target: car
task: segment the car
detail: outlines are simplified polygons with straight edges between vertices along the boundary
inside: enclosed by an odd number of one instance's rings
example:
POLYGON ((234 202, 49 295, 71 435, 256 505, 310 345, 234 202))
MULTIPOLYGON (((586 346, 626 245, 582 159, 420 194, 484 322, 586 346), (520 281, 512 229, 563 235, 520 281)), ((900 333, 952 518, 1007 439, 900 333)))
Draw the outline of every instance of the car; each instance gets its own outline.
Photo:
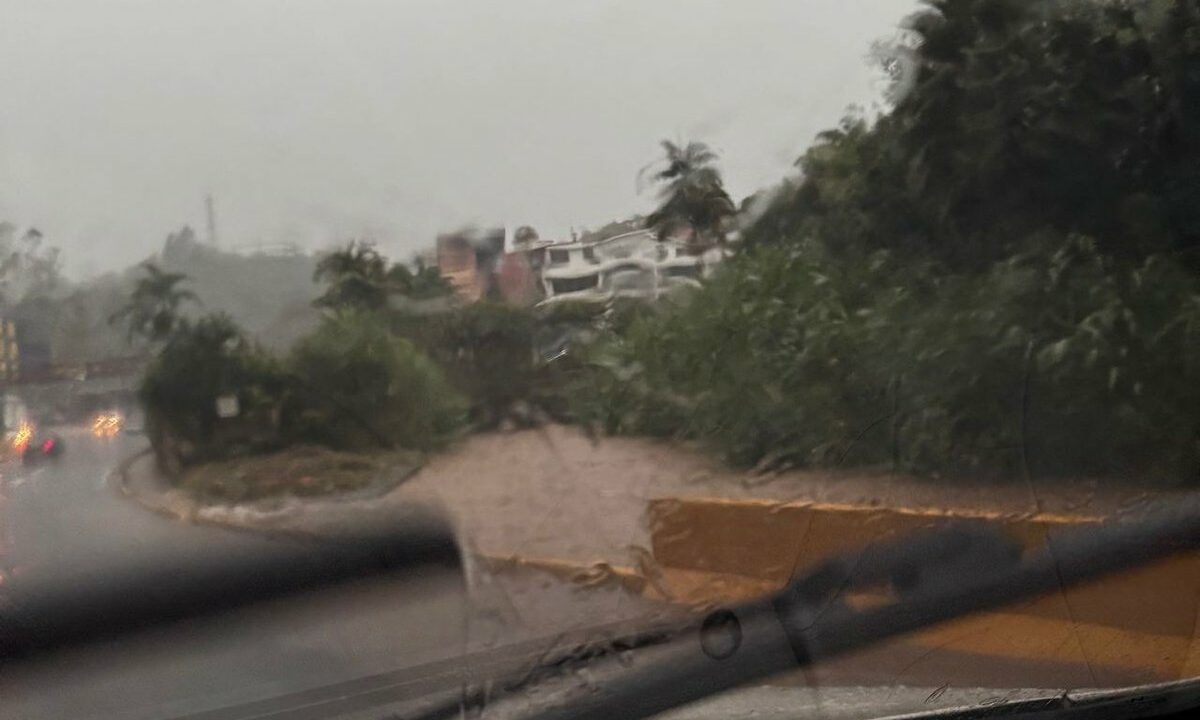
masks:
POLYGON ((124 423, 124 415, 116 411, 105 411, 97 414, 93 417, 91 427, 92 434, 98 438, 111 438, 116 436, 123 429, 124 423))
POLYGON ((45 460, 59 457, 64 449, 61 437, 56 434, 49 433, 44 435, 34 435, 25 446, 22 452, 22 462, 27 465, 35 464, 45 460))

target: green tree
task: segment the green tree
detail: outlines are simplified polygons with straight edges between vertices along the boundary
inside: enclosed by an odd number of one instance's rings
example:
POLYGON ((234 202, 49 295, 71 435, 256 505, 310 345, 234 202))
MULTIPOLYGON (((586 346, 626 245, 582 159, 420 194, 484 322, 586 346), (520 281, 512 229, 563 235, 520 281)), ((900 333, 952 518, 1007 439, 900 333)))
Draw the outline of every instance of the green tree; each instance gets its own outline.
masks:
POLYGON ((884 248, 914 257, 932 258, 954 270, 982 270, 991 263, 1046 241, 1058 243, 1075 232, 1093 238, 1101 252, 1133 263, 1157 251, 1196 252, 1200 242, 1200 102, 1200 13, 1194 0, 1029 3, 1018 0, 927 0, 923 9, 907 21, 908 37, 885 58, 895 77, 890 110, 875 120, 852 116, 838 128, 823 134, 798 162, 803 179, 782 183, 768 212, 746 233, 752 244, 816 238, 831 247, 854 245, 861 250, 884 248))
POLYGON ((0 301, 16 304, 27 298, 38 296, 53 296, 64 286, 61 274, 61 253, 58 247, 44 245, 44 235, 36 228, 29 228, 18 238, 15 225, 7 222, 0 222, 0 301))
POLYGON ((324 255, 318 262, 313 274, 314 282, 327 284, 324 293, 314 301, 314 306, 337 311, 350 309, 369 310, 380 310, 386 306, 389 288, 387 260, 377 251, 372 243, 365 241, 351 241, 344 247, 324 255))
POLYGON ((373 244, 365 241, 352 241, 344 247, 327 254, 318 261, 313 276, 314 281, 327 283, 324 293, 314 301, 314 306, 339 311, 354 310, 379 311, 387 306, 389 296, 395 293, 419 301, 453 294, 453 288, 441 275, 437 268, 426 266, 421 258, 417 257, 412 268, 400 262, 389 266, 387 259, 376 250, 373 244))
POLYGON ((289 381, 277 360, 253 343, 231 317, 223 313, 212 313, 190 322, 178 323, 165 339, 140 384, 139 397, 146 415, 147 433, 163 467, 173 473, 183 464, 228 456, 243 451, 261 450, 276 446, 279 441, 275 419, 289 381), (224 423, 217 415, 216 400, 223 395, 235 395, 239 406, 237 428, 220 429, 224 423))
POLYGON ((141 337, 151 342, 163 342, 185 321, 180 313, 187 302, 198 302, 195 293, 180 286, 189 279, 184 273, 165 272, 154 263, 148 261, 140 265, 146 273, 137 280, 127 304, 109 318, 111 324, 123 323, 127 325, 128 340, 132 341, 136 337, 141 337))
POLYGON ((424 259, 418 256, 414 259, 413 267, 400 263, 394 263, 387 273, 387 287, 390 291, 415 300, 422 300, 448 296, 454 293, 454 288, 441 274, 437 267, 426 265, 424 259))
POLYGON ((301 381, 284 415, 288 434, 298 439, 341 447, 360 447, 392 442, 404 447, 430 449, 445 441, 462 423, 465 408, 462 398, 451 388, 441 370, 409 341, 392 333, 385 320, 376 313, 351 310, 324 319, 318 329, 295 345, 288 362, 294 376, 301 381))
MULTIPOLYGON (((724 187, 720 172, 715 166, 718 156, 706 144, 692 141, 683 146, 664 139, 661 143, 664 155, 650 175, 652 182, 659 186, 659 207, 646 218, 647 226, 655 229, 661 239, 681 229, 689 229, 693 232, 692 241, 699 250, 725 240, 724 226, 727 220, 736 214, 736 209, 724 187)), ((643 174, 651 169, 645 168, 643 174)))

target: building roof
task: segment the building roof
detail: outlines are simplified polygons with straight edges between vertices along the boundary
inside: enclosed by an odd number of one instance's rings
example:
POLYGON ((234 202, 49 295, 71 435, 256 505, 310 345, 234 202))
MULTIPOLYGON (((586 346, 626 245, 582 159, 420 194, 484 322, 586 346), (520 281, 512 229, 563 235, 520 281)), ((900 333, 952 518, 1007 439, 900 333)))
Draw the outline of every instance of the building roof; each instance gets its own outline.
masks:
POLYGON ((615 241, 630 238, 641 235, 646 235, 650 239, 656 239, 654 231, 645 229, 641 229, 598 239, 580 240, 557 243, 550 246, 554 250, 564 249, 568 250, 600 246, 615 241))

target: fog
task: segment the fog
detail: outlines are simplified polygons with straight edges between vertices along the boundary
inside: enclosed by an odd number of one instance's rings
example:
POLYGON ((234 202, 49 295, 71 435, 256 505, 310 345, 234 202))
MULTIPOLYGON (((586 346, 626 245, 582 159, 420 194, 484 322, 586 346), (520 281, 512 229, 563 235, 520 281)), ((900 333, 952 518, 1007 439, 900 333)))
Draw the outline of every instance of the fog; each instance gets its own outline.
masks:
POLYGON ((660 137, 705 140, 721 152, 727 187, 736 200, 781 177, 816 132, 835 124, 849 103, 869 105, 880 96, 884 83, 867 58, 871 41, 890 35, 914 3, 900 0, 759 0, 735 3, 709 0, 403 2, 352 0, 0 0, 0 89, 0 218, 37 227, 62 248, 68 275, 80 277, 123 266, 159 249, 166 234, 185 223, 204 227, 204 194, 215 196, 220 240, 226 247, 289 239, 311 249, 354 235, 370 236, 395 257, 431 244, 436 232, 471 222, 533 224, 544 237, 562 237, 572 227, 593 226, 648 208, 652 198, 637 193, 636 171, 656 157, 660 137))

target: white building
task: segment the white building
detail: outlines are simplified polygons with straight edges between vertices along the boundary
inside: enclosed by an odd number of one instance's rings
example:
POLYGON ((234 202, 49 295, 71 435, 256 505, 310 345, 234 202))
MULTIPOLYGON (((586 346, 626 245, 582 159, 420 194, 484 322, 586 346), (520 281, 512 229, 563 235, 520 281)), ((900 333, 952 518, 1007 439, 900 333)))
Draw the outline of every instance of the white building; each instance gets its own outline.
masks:
POLYGON ((591 242, 574 242, 551 245, 545 249, 546 254, 541 276, 546 298, 541 304, 569 301, 587 301, 602 302, 619 297, 654 299, 671 290, 683 286, 698 286, 699 282, 723 256, 719 250, 710 251, 702 256, 691 255, 684 244, 672 240, 658 241, 653 231, 639 230, 591 242))

